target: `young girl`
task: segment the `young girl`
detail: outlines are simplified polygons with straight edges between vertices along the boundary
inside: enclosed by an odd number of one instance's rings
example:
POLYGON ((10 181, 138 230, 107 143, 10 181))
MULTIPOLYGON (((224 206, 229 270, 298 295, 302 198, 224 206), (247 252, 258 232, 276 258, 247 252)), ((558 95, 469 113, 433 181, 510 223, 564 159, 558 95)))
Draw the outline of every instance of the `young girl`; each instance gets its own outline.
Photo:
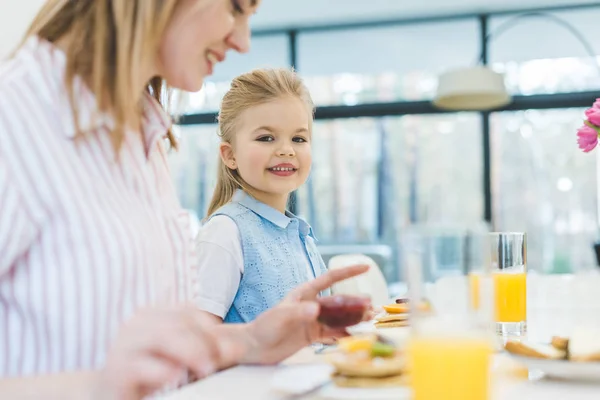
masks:
POLYGON ((276 304, 293 288, 324 273, 327 269, 317 250, 311 226, 285 209, 289 195, 306 181, 311 167, 311 136, 313 116, 313 103, 306 87, 294 72, 284 69, 260 69, 237 77, 223 100, 219 116, 220 162, 217 185, 208 212, 207 223, 201 228, 197 241, 199 260, 198 293, 202 293, 197 302, 200 308, 219 321, 232 322, 248 322, 276 304))

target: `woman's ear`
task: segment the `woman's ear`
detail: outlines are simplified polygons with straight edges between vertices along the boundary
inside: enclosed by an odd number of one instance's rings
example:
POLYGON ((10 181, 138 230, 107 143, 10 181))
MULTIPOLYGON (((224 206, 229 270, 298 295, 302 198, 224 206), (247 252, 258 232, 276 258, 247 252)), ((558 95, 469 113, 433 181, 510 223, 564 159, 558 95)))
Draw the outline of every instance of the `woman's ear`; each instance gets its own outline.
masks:
POLYGON ((234 154, 233 149, 231 144, 226 142, 222 142, 219 148, 220 152, 220 156, 224 164, 229 168, 233 170, 237 169, 237 165, 234 154))

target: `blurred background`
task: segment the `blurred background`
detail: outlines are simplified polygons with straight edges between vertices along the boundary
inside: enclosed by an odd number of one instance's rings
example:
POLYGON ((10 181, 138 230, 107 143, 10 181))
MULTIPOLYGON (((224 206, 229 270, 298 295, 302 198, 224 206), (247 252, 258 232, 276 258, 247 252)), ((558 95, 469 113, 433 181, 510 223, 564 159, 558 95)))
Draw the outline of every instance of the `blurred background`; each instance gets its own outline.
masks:
MULTIPOLYGON (((254 19, 252 49, 248 55, 230 55, 198 93, 176 96, 176 106, 182 115, 176 129, 181 141, 181 150, 171 154, 172 171, 183 206, 203 218, 215 183, 218 147, 216 112, 232 78, 253 68, 293 66, 304 78, 318 107, 313 135, 314 163, 309 182, 296 193, 290 207, 313 226, 325 259, 337 254, 361 252, 376 259, 389 283, 403 279, 398 254, 399 236, 408 228, 418 226, 443 230, 469 230, 524 231, 528 233, 529 269, 545 273, 564 273, 595 269, 596 262, 592 245, 598 238, 598 152, 584 155, 577 147, 575 134, 584 117, 584 111, 600 94, 600 42, 600 5, 597 1, 559 0, 302 0, 265 0, 254 19), (453 68, 477 65, 479 60, 505 75, 507 90, 514 96, 511 104, 494 111, 448 112, 433 107, 439 74, 453 68), (558 17, 573 27, 594 49, 593 57, 574 32, 548 17, 514 19, 523 13, 533 11, 558 17), (490 35, 507 21, 515 21, 499 35, 490 35)), ((11 8, 11 14, 0 12, 0 56, 7 54, 42 1, 0 0, 0 9, 11 8)), ((441 242, 438 251, 448 251, 454 244, 441 242)))

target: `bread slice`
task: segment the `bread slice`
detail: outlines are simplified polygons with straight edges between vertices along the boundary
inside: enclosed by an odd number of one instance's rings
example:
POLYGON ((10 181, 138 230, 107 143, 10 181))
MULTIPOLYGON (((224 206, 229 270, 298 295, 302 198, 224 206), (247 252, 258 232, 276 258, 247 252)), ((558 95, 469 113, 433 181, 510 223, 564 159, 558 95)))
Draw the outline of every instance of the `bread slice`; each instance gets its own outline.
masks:
POLYGON ((566 351, 568 350, 569 339, 563 337, 555 336, 553 337, 552 338, 551 345, 555 348, 559 350, 566 351))
POLYGON ((372 378, 364 377, 352 377, 336 374, 331 378, 336 386, 350 388, 369 388, 392 387, 403 386, 408 384, 407 374, 403 374, 385 377, 372 378))
POLYGON ((574 331, 569 340, 568 347, 569 359, 573 361, 584 362, 589 362, 600 361, 600 330, 586 329, 579 329, 574 331))
POLYGON ((529 357, 545 359, 555 359, 557 360, 566 358, 566 351, 557 349, 551 345, 535 343, 531 343, 524 341, 516 341, 510 340, 505 344, 505 349, 509 352, 513 354, 529 357))
POLYGON ((386 377, 401 374, 406 368, 406 361, 404 357, 399 356, 388 358, 383 358, 375 360, 367 359, 355 359, 351 357, 331 357, 330 362, 335 368, 337 374, 349 377, 367 377, 371 378, 378 377, 386 377))
POLYGON ((384 322, 401 321, 405 321, 409 319, 409 315, 407 314, 388 314, 375 318, 376 322, 384 322))
POLYGON ((409 321, 407 320, 403 320, 405 321, 397 321, 381 322, 377 322, 373 325, 377 328, 388 328, 401 327, 405 327, 409 326, 409 321))

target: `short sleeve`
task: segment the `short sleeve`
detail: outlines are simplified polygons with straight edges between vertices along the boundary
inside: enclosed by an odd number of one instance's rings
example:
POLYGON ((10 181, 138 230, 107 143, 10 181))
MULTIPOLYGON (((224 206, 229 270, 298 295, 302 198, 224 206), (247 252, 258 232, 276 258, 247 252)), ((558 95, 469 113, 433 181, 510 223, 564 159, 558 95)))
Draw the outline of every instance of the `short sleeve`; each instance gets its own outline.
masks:
POLYGON ((239 230, 235 222, 227 216, 218 215, 212 218, 200 229, 196 239, 196 248, 198 257, 197 272, 198 270, 195 299, 195 304, 202 310, 213 314, 219 317, 224 318, 232 304, 238 290, 244 269, 243 256, 239 230))

